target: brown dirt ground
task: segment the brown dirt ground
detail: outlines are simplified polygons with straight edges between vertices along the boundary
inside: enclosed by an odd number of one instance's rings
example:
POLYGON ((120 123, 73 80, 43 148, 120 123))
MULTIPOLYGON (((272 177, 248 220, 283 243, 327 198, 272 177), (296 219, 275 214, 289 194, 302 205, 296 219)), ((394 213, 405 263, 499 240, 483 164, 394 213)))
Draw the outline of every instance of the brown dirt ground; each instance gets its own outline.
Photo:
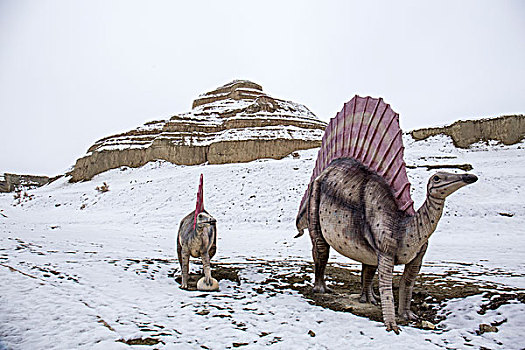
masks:
MULTIPOLYGON (((299 268, 291 271, 289 263, 280 261, 254 262, 253 266, 260 267, 260 272, 271 272, 269 277, 255 289, 259 293, 281 293, 292 290, 299 292, 309 303, 336 311, 347 312, 381 322, 382 318, 380 306, 360 303, 358 299, 360 291, 360 270, 337 266, 333 264, 328 264, 326 272, 327 283, 333 292, 322 294, 312 293, 313 264, 300 264, 299 268)), ((486 282, 472 281, 465 279, 460 279, 452 272, 442 275, 420 274, 416 281, 413 296, 412 309, 421 319, 415 322, 408 322, 398 321, 402 325, 407 325, 418 328, 424 328, 423 320, 435 325, 445 318, 439 313, 447 300, 466 297, 484 293, 488 303, 483 304, 479 313, 483 314, 490 309, 495 309, 514 300, 525 304, 525 292, 511 288, 486 282)), ((243 264, 226 264, 216 263, 212 265, 213 277, 219 281, 224 279, 241 284, 243 264)), ((398 304, 398 287, 401 273, 394 273, 394 294, 396 306, 398 304)), ((189 283, 189 290, 196 290, 196 284, 201 274, 190 274, 189 283)), ((374 290, 378 296, 377 275, 374 281, 374 290)), ((180 275, 175 279, 180 284, 180 275)))

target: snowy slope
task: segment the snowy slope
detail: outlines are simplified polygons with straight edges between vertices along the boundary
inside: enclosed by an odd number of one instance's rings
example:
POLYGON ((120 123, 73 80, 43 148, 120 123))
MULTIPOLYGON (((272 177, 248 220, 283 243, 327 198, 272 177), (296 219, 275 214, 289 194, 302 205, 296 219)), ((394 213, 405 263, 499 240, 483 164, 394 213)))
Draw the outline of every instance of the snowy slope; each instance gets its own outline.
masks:
MULTIPOLYGON (((297 207, 309 180, 316 156, 316 149, 300 152, 300 159, 262 160, 241 164, 190 166, 180 166, 158 161, 137 169, 117 169, 95 176, 92 181, 72 184, 63 179, 28 193, 32 199, 14 200, 12 194, 0 194, 0 349, 130 348, 117 340, 152 339, 157 345, 132 345, 133 348, 196 349, 250 348, 307 349, 372 348, 376 349, 491 348, 522 348, 524 343, 520 333, 525 327, 525 305, 515 300, 480 315, 480 307, 488 300, 482 295, 451 300, 442 309, 446 319, 433 331, 404 326, 400 336, 386 332, 382 324, 365 318, 312 305, 298 291, 283 289, 261 289, 261 283, 277 273, 300 274, 299 268, 312 260, 308 235, 293 240, 297 207), (225 279, 220 281, 220 293, 181 291, 171 274, 180 274, 174 247, 179 220, 194 208, 199 173, 205 174, 205 207, 218 221, 218 253, 212 261, 239 268, 240 284, 225 279), (475 334, 480 324, 500 323, 498 333, 475 334), (100 193, 94 189, 105 182, 109 185, 109 192, 100 193)), ((511 146, 479 145, 469 150, 456 149, 447 138, 439 136, 423 141, 405 140, 407 165, 416 167, 408 170, 416 208, 423 202, 427 180, 431 173, 423 165, 469 163, 480 180, 475 184, 462 189, 448 199, 445 213, 431 240, 421 273, 448 273, 457 278, 524 291, 525 255, 525 170, 524 144, 511 146)), ((332 252, 330 261, 357 268, 350 260, 332 252)), ((191 269, 197 273, 201 267, 192 261, 191 269)))

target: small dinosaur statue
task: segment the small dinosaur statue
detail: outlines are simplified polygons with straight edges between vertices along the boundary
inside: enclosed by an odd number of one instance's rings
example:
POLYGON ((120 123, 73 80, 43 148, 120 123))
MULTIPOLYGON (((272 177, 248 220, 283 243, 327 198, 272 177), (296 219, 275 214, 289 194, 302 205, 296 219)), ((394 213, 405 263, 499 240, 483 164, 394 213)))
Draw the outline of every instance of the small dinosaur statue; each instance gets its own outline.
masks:
POLYGON ((400 282, 398 315, 402 318, 413 320, 418 318, 410 309, 414 283, 421 266, 430 235, 434 232, 443 211, 445 198, 460 188, 477 181, 476 175, 439 172, 433 175, 428 182, 426 200, 416 213, 413 208, 403 155, 402 136, 397 114, 381 99, 365 98, 355 96, 330 122, 326 129, 311 180, 302 200, 296 222, 300 237, 308 227, 313 246, 312 250, 315 268, 314 292, 324 293, 329 291, 325 283, 324 274, 331 246, 342 255, 362 263, 362 287, 360 301, 377 303, 372 287, 374 273, 379 269, 379 289, 383 318, 387 331, 400 332, 396 323, 392 283, 393 265, 404 264, 405 268, 400 282))
POLYGON ((189 261, 190 257, 198 258, 202 259, 204 274, 204 279, 199 280, 197 288, 201 290, 218 290, 218 282, 211 276, 210 259, 216 254, 216 220, 204 209, 203 194, 203 176, 201 174, 197 200, 196 209, 182 219, 178 232, 177 243, 177 251, 182 273, 182 278, 181 289, 188 289, 188 283, 189 261))

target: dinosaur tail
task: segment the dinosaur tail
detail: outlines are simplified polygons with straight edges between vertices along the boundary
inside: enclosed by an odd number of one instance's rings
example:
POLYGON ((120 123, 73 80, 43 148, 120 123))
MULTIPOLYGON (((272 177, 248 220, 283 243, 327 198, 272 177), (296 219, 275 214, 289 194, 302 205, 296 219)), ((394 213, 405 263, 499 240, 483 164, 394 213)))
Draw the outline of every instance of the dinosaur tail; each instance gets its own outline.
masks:
MULTIPOLYGON (((391 109, 390 105, 385 103, 382 99, 354 96, 335 117, 331 119, 323 135, 321 147, 319 151, 309 186, 332 161, 339 158, 353 158, 384 178, 392 190, 399 209, 409 215, 414 215, 413 202, 410 196, 410 185, 406 172, 406 166, 403 159, 404 149, 402 139, 402 131, 400 127, 398 114, 391 109)), ((302 207, 308 196, 308 189, 304 195, 300 207, 302 207)))
POLYGON ((204 211, 204 207, 203 188, 203 174, 200 175, 200 179, 199 186, 197 196, 196 206, 194 218, 193 229, 195 229, 197 217, 198 214, 204 211))
POLYGON ((308 205, 309 201, 307 200, 303 202, 302 202, 297 215, 296 220, 296 227, 298 232, 296 236, 293 237, 296 238, 300 237, 304 234, 304 230, 308 228, 308 205))

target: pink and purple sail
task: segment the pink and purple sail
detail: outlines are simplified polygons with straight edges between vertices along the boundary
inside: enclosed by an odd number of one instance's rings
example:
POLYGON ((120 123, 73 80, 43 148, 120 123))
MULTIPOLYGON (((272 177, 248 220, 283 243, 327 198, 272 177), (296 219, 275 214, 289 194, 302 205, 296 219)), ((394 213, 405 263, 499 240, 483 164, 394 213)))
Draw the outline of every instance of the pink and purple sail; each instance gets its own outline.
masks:
MULTIPOLYGON (((391 109, 390 105, 385 103, 382 98, 376 99, 369 97, 362 97, 356 96, 346 103, 343 109, 329 122, 322 139, 322 144, 318 154, 316 164, 308 187, 332 161, 338 158, 352 158, 358 161, 384 178, 391 187, 399 209, 409 215, 414 215, 413 202, 410 195, 410 185, 406 171, 406 165, 403 159, 404 150, 398 114, 391 109)), ((308 189, 301 200, 301 208, 308 195, 308 189)))

